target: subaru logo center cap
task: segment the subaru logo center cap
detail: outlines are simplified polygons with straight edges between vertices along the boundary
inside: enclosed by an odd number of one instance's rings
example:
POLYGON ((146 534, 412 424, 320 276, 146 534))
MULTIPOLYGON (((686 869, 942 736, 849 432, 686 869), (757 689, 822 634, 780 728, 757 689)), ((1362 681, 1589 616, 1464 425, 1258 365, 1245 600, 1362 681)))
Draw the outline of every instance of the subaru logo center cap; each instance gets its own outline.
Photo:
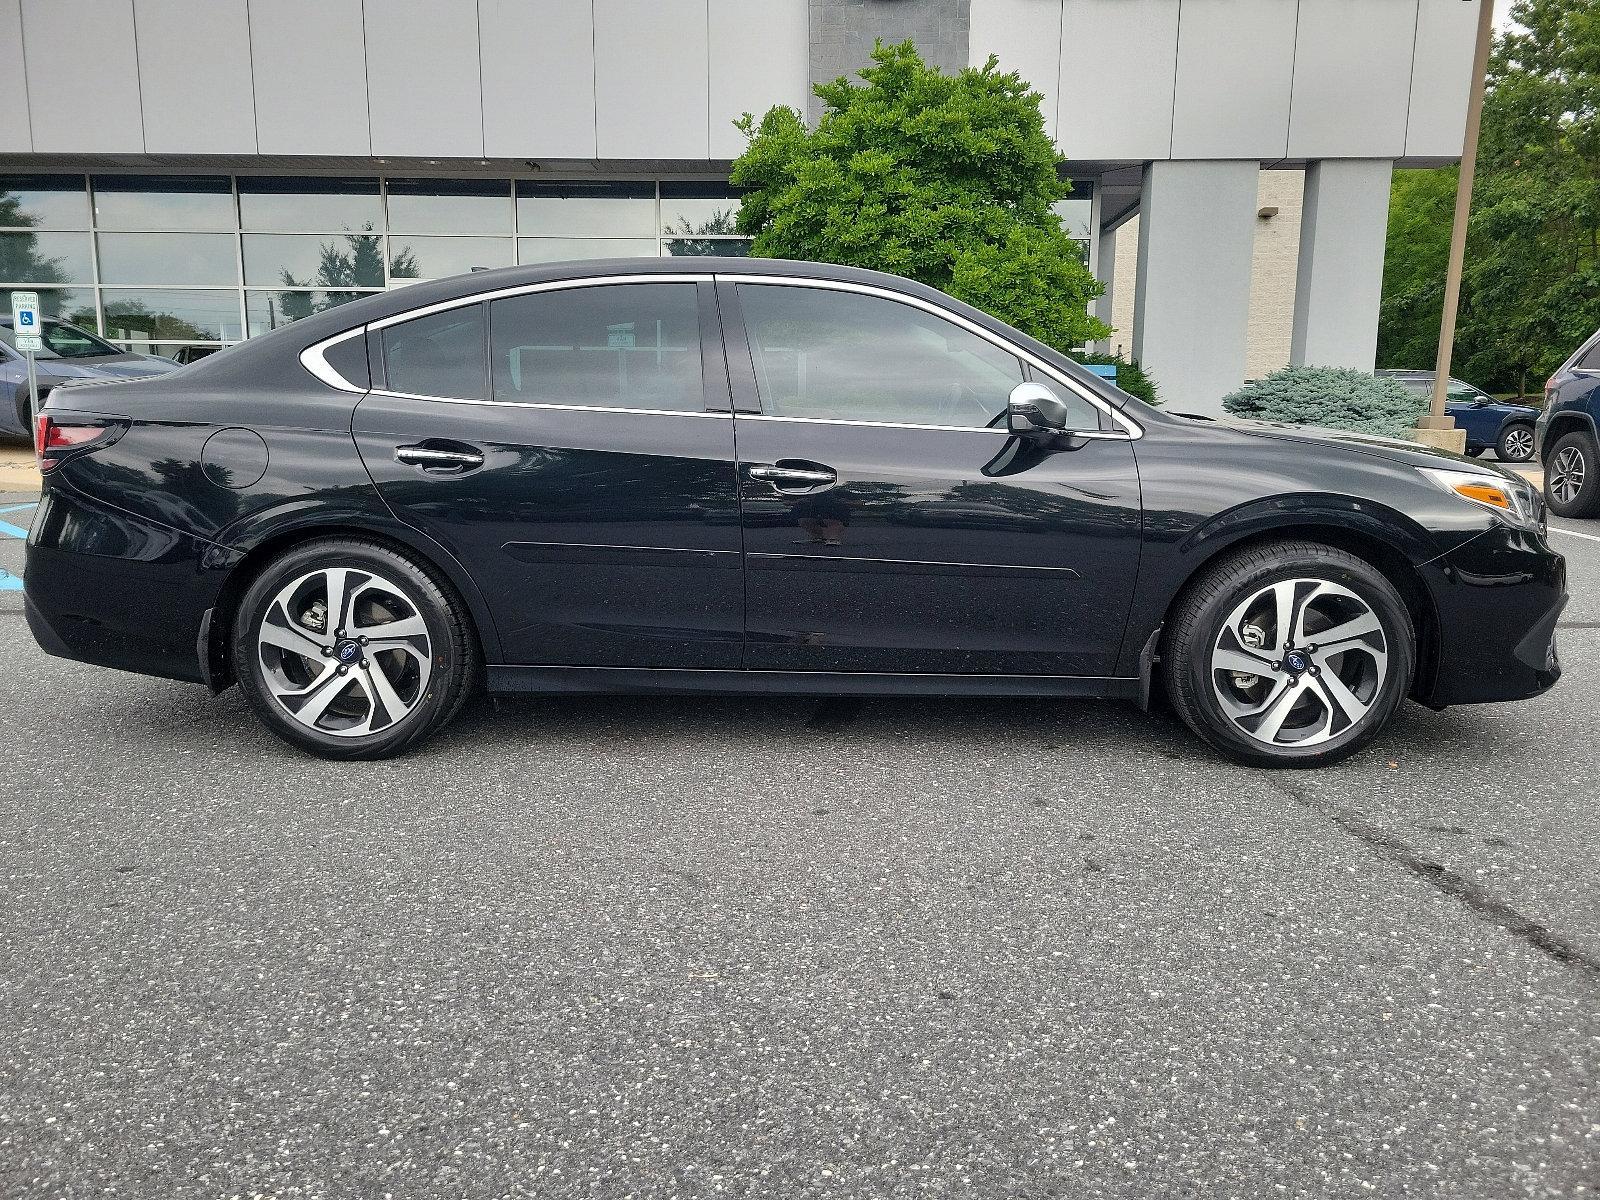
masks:
POLYGON ((1296 673, 1303 672, 1308 667, 1308 660, 1299 651, 1289 653, 1286 659, 1286 663, 1291 671, 1296 673))
POLYGON ((339 643, 334 651, 340 663, 348 664, 357 661, 361 654, 361 649, 358 643, 347 640, 339 643))

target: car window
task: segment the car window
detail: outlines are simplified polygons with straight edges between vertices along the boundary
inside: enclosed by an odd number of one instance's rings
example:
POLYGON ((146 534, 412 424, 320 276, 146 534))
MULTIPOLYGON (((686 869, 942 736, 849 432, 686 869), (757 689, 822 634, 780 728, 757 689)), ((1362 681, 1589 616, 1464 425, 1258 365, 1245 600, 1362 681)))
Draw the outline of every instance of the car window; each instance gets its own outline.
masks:
POLYGON ((483 304, 474 304, 421 317, 384 329, 382 337, 387 390, 414 395, 450 398, 483 399, 488 393, 484 338, 483 304))
POLYGON ((1414 376, 1388 376, 1407 391, 1418 396, 1430 396, 1432 389, 1432 381, 1428 379, 1414 376))
POLYGON ((1451 380, 1447 386, 1447 398, 1454 400, 1475 403, 1487 397, 1473 386, 1457 380, 1451 380))
POLYGON ((1596 341, 1580 358, 1574 365, 1575 369, 1590 370, 1600 370, 1600 341, 1596 341))
POLYGON ((703 383, 697 289, 694 283, 644 283, 568 288, 509 297, 491 302, 491 347, 494 398, 518 402, 675 411, 705 411, 706 401, 703 383))
MULTIPOLYGON (((938 316, 898 301, 836 290, 762 284, 740 284, 739 293, 764 411, 777 416, 985 428, 1004 416, 1010 391, 1024 378, 1019 359, 990 342, 938 316)), ((1097 428, 1098 412, 1087 402, 1069 392, 1061 397, 1073 410, 1074 428, 1097 428)))
MULTIPOLYGON (((36 354, 39 359, 72 359, 118 355, 126 352, 73 326, 56 321, 47 320, 42 323, 40 334, 43 349, 36 354)), ((8 322, 0 327, 0 338, 11 348, 15 349, 15 333, 8 322)))

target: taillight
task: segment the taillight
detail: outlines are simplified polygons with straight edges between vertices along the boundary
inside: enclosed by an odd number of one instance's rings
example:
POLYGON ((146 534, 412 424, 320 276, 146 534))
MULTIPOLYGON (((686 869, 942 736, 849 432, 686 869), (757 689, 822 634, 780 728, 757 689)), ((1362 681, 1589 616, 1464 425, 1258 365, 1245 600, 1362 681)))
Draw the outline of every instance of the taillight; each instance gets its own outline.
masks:
POLYGON ((1544 383, 1544 396, 1547 403, 1553 398, 1553 394, 1557 386, 1557 378, 1553 375, 1544 383))
POLYGON ((52 471, 65 458, 78 452, 92 450, 102 445, 109 445, 126 427, 126 423, 112 420, 59 418, 41 413, 36 421, 35 446, 39 469, 42 473, 52 471))

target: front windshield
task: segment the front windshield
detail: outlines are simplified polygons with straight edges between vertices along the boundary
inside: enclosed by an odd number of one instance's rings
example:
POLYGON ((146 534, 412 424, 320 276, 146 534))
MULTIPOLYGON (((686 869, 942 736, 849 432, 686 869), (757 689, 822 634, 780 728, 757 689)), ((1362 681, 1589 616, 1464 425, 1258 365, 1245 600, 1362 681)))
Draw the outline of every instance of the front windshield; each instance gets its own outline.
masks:
MULTIPOLYGON (((41 336, 43 347, 35 356, 39 359, 78 359, 120 354, 125 352, 74 326, 59 321, 46 319, 42 324, 41 336)), ((0 324, 0 341, 4 341, 11 349, 16 350, 15 332, 8 321, 0 324)))

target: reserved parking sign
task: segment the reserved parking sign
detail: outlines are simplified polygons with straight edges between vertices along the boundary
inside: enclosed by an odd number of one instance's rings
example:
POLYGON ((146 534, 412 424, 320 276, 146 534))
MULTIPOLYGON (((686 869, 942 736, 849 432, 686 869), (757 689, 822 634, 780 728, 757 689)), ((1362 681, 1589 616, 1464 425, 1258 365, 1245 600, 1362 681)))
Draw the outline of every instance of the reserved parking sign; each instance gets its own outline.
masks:
POLYGON ((12 293, 12 323, 17 351, 25 353, 42 351, 42 344, 38 293, 17 291, 12 293))

